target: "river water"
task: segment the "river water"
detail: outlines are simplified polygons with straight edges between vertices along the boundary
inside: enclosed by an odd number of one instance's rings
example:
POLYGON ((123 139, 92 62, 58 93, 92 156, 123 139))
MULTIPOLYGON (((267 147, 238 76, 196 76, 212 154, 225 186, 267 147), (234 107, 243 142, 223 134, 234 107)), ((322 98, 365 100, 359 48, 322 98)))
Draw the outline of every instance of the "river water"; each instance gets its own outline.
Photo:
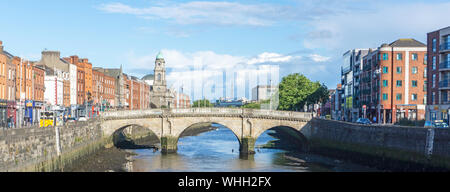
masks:
MULTIPOLYGON (((219 129, 193 136, 180 138, 178 144, 178 152, 174 154, 163 155, 150 149, 145 149, 131 150, 137 155, 132 157, 131 161, 124 166, 127 171, 134 172, 203 172, 307 172, 343 172, 378 171, 372 168, 318 155, 275 149, 260 149, 256 148, 256 154, 245 157, 240 157, 239 152, 239 143, 235 135, 228 129, 222 125, 212 124, 219 129)), ((256 142, 255 146, 262 145, 272 140, 277 140, 268 134, 272 129, 262 134, 256 142)))

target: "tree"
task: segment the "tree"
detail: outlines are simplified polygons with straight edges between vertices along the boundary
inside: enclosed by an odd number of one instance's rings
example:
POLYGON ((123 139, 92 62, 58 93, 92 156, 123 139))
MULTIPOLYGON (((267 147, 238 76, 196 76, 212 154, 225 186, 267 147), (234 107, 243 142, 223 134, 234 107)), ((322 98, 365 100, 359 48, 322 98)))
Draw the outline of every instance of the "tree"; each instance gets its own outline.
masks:
POLYGON ((206 99, 202 99, 204 100, 198 100, 194 101, 193 105, 191 106, 195 108, 196 107, 214 107, 214 104, 210 103, 210 101, 206 99))
POLYGON ((261 101, 253 103, 248 103, 242 106, 241 107, 241 108, 256 109, 261 109, 261 104, 266 104, 270 103, 270 100, 264 100, 262 101, 261 101))
POLYGON ((319 82, 313 82, 304 76, 297 73, 291 74, 283 78, 279 86, 279 110, 294 110, 296 111, 303 108, 304 105, 309 104, 314 104, 322 101, 322 102, 328 98, 328 92, 327 87, 319 82))

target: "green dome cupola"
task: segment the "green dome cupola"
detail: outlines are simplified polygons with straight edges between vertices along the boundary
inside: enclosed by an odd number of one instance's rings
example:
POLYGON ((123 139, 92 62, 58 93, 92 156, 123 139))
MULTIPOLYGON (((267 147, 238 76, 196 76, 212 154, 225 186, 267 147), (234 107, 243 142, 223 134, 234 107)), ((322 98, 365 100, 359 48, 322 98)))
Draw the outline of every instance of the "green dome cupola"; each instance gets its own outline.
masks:
POLYGON ((162 56, 161 50, 156 57, 156 59, 164 59, 163 54, 162 56))

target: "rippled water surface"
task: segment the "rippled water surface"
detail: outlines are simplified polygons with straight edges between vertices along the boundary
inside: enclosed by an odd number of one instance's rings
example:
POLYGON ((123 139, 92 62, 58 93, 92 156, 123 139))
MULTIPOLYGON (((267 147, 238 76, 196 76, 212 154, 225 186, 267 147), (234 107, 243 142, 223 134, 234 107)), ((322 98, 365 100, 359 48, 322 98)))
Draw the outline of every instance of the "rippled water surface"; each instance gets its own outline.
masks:
MULTIPOLYGON (((219 129, 194 136, 180 138, 178 145, 178 152, 175 154, 163 155, 159 152, 154 152, 148 149, 132 150, 138 155, 133 157, 133 162, 128 163, 126 167, 129 171, 136 172, 169 172, 173 171, 208 172, 214 172, 218 171, 229 172, 236 172, 240 171, 251 172, 255 171, 262 172, 282 172, 293 171, 300 172, 333 171, 376 171, 370 168, 316 155, 297 153, 276 149, 256 149, 256 154, 245 157, 239 157, 239 143, 237 138, 230 130, 223 126, 213 124, 219 129)), ((267 134, 273 130, 269 130, 262 134, 256 142, 255 146, 264 144, 275 139, 267 134)))

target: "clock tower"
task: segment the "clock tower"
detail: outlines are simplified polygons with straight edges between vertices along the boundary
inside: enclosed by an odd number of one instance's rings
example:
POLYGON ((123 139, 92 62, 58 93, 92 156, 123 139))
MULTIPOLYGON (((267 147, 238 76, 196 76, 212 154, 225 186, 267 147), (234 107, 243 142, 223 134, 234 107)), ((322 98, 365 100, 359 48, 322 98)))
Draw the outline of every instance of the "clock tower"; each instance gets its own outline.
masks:
POLYGON ((151 96, 150 100, 152 109, 153 108, 170 108, 172 104, 174 98, 171 94, 167 88, 165 61, 163 56, 161 52, 159 52, 157 56, 155 61, 154 76, 154 80, 153 85, 151 91, 151 96))

